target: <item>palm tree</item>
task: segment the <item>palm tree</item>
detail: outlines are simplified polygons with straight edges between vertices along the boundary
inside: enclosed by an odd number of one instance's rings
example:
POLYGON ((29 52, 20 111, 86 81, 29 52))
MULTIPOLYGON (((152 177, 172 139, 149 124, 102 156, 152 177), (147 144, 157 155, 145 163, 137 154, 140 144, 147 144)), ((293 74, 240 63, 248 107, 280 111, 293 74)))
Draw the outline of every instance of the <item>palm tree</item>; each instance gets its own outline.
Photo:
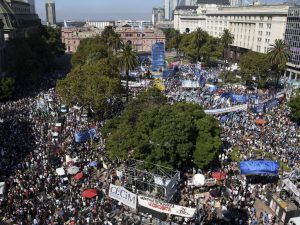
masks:
POLYGON ((121 39, 120 34, 116 33, 113 33, 112 35, 108 37, 108 44, 113 50, 115 54, 116 54, 119 49, 121 49, 121 48, 123 44, 121 39))
POLYGON ((226 50, 228 53, 229 48, 229 45, 233 43, 234 41, 234 35, 232 34, 231 33, 228 29, 224 29, 223 33, 221 37, 221 41, 224 48, 223 53, 223 60, 228 60, 226 56, 226 50))
POLYGON ((197 61, 200 61, 200 49, 203 44, 205 40, 206 37, 205 33, 206 35, 205 30, 204 32, 201 28, 197 28, 196 33, 196 37, 195 42, 197 49, 197 61))
POLYGON ((119 57, 120 67, 121 71, 125 71, 126 73, 126 102, 128 102, 129 88, 128 82, 129 80, 129 71, 133 70, 139 65, 138 58, 136 52, 133 51, 131 45, 129 44, 125 44, 121 49, 119 57))
POLYGON ((275 92, 277 92, 279 81, 281 75, 285 69, 286 68, 286 64, 288 61, 291 54, 289 47, 282 39, 276 39, 274 44, 270 45, 270 47, 268 50, 267 57, 270 62, 272 70, 275 74, 275 92))

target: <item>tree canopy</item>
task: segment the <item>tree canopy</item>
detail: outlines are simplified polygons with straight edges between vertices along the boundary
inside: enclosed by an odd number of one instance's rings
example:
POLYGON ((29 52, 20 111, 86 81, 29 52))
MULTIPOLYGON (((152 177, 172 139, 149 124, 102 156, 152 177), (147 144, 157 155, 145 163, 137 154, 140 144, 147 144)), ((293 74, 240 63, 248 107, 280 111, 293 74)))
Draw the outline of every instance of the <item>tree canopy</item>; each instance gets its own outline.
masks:
POLYGON ((298 92, 298 95, 291 99, 289 103, 288 104, 289 108, 290 106, 291 111, 291 115, 293 119, 299 123, 300 123, 300 95, 298 92))
POLYGON ((122 91, 119 73, 119 59, 113 52, 112 48, 109 44, 110 37, 104 40, 101 36, 96 38, 84 39, 79 46, 77 52, 72 57, 73 68, 66 78, 58 81, 56 88, 59 95, 68 106, 77 105, 87 109, 92 114, 98 117, 110 117, 112 114, 113 106, 112 102, 119 98, 122 91))
POLYGON ((105 125, 104 132, 106 139, 106 147, 111 158, 116 159, 127 159, 130 157, 148 162, 166 166, 170 166, 177 169, 189 168, 192 166, 203 168, 207 166, 215 159, 216 155, 220 148, 221 144, 220 134, 221 132, 218 121, 212 117, 205 114, 200 106, 188 103, 178 103, 174 105, 166 104, 166 99, 157 89, 150 89, 129 103, 120 117, 111 120, 105 125))
MULTIPOLYGON (((11 78, 9 82, 10 90, 12 88, 19 91, 14 93, 22 95, 29 92, 33 89, 39 87, 41 79, 45 72, 50 69, 55 56, 64 53, 64 46, 61 41, 60 32, 58 29, 42 27, 34 32, 29 32, 25 38, 17 38, 9 40, 5 49, 5 56, 4 70, 7 76, 11 78), (14 82, 10 81, 14 80, 14 82)), ((4 98, 8 98, 5 94, 4 98)), ((7 84, 8 80, 5 83, 7 84)))
POLYGON ((275 88, 277 89, 278 87, 280 78, 282 74, 286 67, 286 63, 287 63, 289 58, 291 54, 289 47, 285 42, 285 41, 280 39, 276 39, 274 44, 272 44, 268 51, 267 55, 273 72, 275 76, 275 88))
POLYGON ((271 67, 266 54, 259 53, 250 51, 250 52, 243 54, 240 59, 239 65, 241 69, 241 74, 243 81, 245 81, 246 85, 251 85, 255 83, 257 84, 259 88, 261 88, 265 87, 271 67), (254 77, 257 79, 253 80, 253 78, 254 77))
POLYGON ((179 48, 180 52, 181 52, 192 61, 196 61, 200 59, 200 56, 203 57, 203 61, 207 63, 208 63, 217 59, 221 57, 222 56, 223 48, 222 44, 219 38, 216 38, 211 36, 206 32, 202 30, 198 30, 193 32, 183 34, 180 39, 179 48))

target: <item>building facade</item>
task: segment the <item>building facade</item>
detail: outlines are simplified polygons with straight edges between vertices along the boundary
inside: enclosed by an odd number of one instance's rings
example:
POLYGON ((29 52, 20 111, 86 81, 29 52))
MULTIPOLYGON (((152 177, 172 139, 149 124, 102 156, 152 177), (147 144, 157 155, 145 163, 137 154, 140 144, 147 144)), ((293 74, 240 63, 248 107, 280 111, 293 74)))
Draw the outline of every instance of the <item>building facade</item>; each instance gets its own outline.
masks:
POLYGON ((35 6, 35 0, 27 0, 27 2, 30 6, 30 11, 33 15, 34 14, 36 13, 35 6))
POLYGON ((164 1, 165 15, 165 20, 172 21, 174 17, 174 12, 175 8, 179 5, 179 0, 166 0, 164 1))
POLYGON ((93 38, 97 36, 100 36, 103 29, 88 27, 81 27, 79 28, 71 27, 69 28, 63 28, 61 29, 61 33, 62 43, 64 43, 66 48, 66 53, 74 53, 77 51, 78 47, 80 44, 81 40, 88 38, 93 38))
POLYGON ((41 22, 37 14, 31 12, 31 6, 29 3, 19 0, 0 0, 0 19, 4 22, 4 27, 3 29, 5 40, 12 38, 19 37, 25 37, 26 33, 31 32, 37 29, 41 24, 41 22))
POLYGON ((152 24, 155 25, 158 23, 163 22, 165 19, 165 10, 164 8, 156 7, 157 8, 153 8, 152 11, 152 24))
POLYGON ((290 7, 287 17, 287 22, 285 34, 285 40, 288 45, 289 45, 291 53, 291 56, 288 63, 287 64, 287 68, 285 72, 285 76, 290 79, 300 79, 300 7, 290 7))
POLYGON ((5 42, 4 37, 4 24, 0 18, 0 78, 2 75, 2 71, 4 56, 3 52, 4 50, 4 43, 5 45, 4 40, 5 42))
POLYGON ((113 21, 87 21, 85 25, 91 27, 99 28, 100 29, 104 29, 106 27, 110 26, 114 27, 115 26, 115 22, 113 21))
POLYGON ((161 30, 156 29, 152 28, 144 29, 139 29, 128 26, 124 26, 121 28, 116 28, 116 33, 119 33, 121 38, 124 43, 126 43, 130 42, 135 50, 139 52, 151 52, 152 45, 158 42, 166 43, 165 42, 165 36, 161 30))
POLYGON ((46 12, 46 17, 47 25, 52 26, 56 24, 56 16, 55 1, 53 0, 46 0, 45 6, 46 12))
POLYGON ((231 47, 240 50, 251 50, 256 52, 265 53, 267 52, 270 45, 277 39, 284 39, 284 35, 286 27, 288 10, 290 6, 284 5, 260 5, 237 7, 221 7, 215 4, 208 5, 201 5, 195 10, 178 10, 175 12, 174 27, 182 33, 188 28, 192 31, 199 27, 206 31, 211 35, 215 37, 221 37, 224 29, 228 29, 234 36, 234 42, 231 47))

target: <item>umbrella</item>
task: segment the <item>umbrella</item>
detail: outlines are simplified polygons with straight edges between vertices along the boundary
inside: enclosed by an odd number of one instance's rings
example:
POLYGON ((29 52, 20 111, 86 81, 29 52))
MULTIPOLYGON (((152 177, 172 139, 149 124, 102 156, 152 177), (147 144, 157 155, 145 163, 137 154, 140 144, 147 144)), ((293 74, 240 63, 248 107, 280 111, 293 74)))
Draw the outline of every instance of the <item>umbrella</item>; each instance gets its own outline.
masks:
POLYGON ((96 196, 97 196, 97 190, 95 189, 87 189, 83 191, 82 196, 86 198, 92 198, 96 196))
POLYGON ((205 183, 205 179, 204 175, 200 174, 195 174, 193 178, 192 179, 193 185, 197 187, 203 186, 205 183))
POLYGON ((75 174, 79 172, 79 168, 75 166, 73 166, 68 169, 68 174, 75 174))
POLYGON ((83 172, 79 172, 81 173, 77 173, 74 177, 75 180, 79 180, 83 178, 83 172))
POLYGON ((97 162, 95 161, 93 161, 89 163, 88 166, 95 167, 97 167, 97 162))
POLYGON ((267 121, 262 119, 258 119, 255 121, 256 125, 262 125, 262 126, 266 124, 267 122, 267 121))
POLYGON ((222 180, 226 179, 226 173, 218 172, 213 172, 212 175, 212 177, 216 179, 217 180, 222 180))
POLYGON ((57 167, 56 172, 59 176, 61 176, 65 175, 65 171, 63 167, 59 168, 58 169, 57 167))

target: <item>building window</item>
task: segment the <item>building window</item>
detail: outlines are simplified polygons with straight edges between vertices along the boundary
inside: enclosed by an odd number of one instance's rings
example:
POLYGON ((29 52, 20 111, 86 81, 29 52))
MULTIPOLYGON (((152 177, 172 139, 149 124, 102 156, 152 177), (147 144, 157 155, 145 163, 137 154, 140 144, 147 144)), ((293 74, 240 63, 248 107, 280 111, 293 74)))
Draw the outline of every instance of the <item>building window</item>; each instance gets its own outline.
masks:
POLYGON ((266 36, 270 36, 270 32, 266 32, 266 36))
POLYGON ((272 17, 269 16, 268 19, 268 21, 272 21, 272 17))
POLYGON ((261 42, 261 38, 259 36, 258 41, 259 42, 261 42))
POLYGON ((270 39, 265 39, 265 43, 269 43, 270 41, 270 39))
POLYGON ((262 36, 262 31, 259 31, 258 34, 260 36, 262 36))
POLYGON ((271 29, 271 24, 267 24, 267 28, 270 29, 271 29))
POLYGON ((263 28, 263 23, 259 23, 259 28, 263 28))
POLYGON ((264 18, 263 16, 260 16, 260 19, 261 21, 265 19, 264 18))

